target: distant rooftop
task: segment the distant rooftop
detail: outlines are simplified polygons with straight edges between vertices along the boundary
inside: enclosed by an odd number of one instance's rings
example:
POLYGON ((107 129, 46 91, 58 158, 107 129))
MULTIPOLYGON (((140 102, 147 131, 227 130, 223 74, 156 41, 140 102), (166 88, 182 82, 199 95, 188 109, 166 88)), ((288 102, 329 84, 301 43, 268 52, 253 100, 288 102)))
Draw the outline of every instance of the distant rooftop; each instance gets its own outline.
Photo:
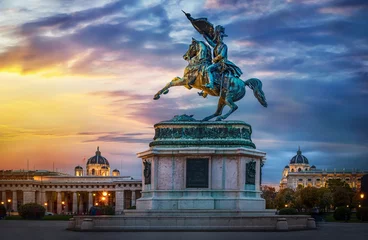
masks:
POLYGON ((0 170, 0 179, 28 179, 32 178, 36 176, 71 176, 68 174, 59 172, 55 172, 46 170, 36 170, 32 171, 28 170, 0 170))

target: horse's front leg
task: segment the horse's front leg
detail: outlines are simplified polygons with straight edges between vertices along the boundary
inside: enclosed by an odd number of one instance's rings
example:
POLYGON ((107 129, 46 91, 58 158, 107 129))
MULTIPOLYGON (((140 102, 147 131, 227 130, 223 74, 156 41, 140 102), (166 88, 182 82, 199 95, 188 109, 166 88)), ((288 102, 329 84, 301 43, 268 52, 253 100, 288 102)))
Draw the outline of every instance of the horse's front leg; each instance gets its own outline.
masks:
POLYGON ((207 121, 217 116, 221 115, 224 107, 225 106, 225 102, 223 98, 220 98, 218 102, 218 104, 217 109, 215 113, 203 119, 202 121, 207 121))
POLYGON ((224 115, 217 117, 216 121, 220 121, 225 119, 235 111, 239 108, 238 107, 234 102, 233 99, 233 95, 228 93, 225 99, 225 104, 229 106, 230 108, 230 110, 224 115))
POLYGON ((176 77, 174 79, 167 84, 166 85, 165 87, 160 90, 155 94, 153 99, 156 100, 158 100, 159 99, 161 94, 167 94, 169 92, 169 88, 173 86, 181 86, 186 84, 186 82, 184 78, 176 77))

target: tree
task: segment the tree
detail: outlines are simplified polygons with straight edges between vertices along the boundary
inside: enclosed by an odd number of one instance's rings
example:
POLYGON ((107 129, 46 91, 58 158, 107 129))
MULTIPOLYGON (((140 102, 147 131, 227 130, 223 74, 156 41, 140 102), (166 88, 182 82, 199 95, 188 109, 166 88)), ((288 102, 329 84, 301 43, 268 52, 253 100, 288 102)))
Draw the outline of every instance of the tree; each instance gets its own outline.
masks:
POLYGON ((345 182, 339 179, 329 179, 326 183, 328 189, 333 193, 336 191, 336 188, 341 187, 350 188, 350 186, 345 182))
POLYGON ((294 195, 295 193, 292 189, 288 188, 286 188, 281 190, 276 194, 275 201, 276 207, 279 209, 285 208, 285 204, 286 205, 289 207, 294 205, 295 197, 294 195))
POLYGON ((276 208, 275 197, 276 199, 276 192, 274 187, 269 187, 271 186, 263 185, 265 186, 261 186, 262 195, 260 196, 265 199, 266 203, 266 209, 272 209, 276 208))
POLYGON ((332 205, 333 201, 333 196, 331 192, 328 188, 323 187, 318 189, 318 206, 320 210, 321 211, 325 212, 327 208, 328 210, 331 205, 332 205))
POLYGON ((347 183, 339 179, 329 179, 327 182, 327 188, 331 191, 333 199, 333 203, 334 207, 338 207, 345 206, 349 205, 349 208, 353 202, 354 196, 354 192, 347 183))
POLYGON ((294 194, 294 198, 293 207, 296 208, 299 212, 303 212, 302 211, 304 207, 304 205, 302 196, 301 192, 302 193, 304 187, 302 185, 298 185, 298 186, 294 194))
POLYGON ((317 206, 319 201, 319 198, 318 189, 315 187, 308 186, 308 187, 301 189, 300 190, 300 196, 302 205, 307 209, 311 209, 317 206))
POLYGON ((353 193, 351 189, 350 188, 342 187, 336 187, 334 192, 333 193, 333 204, 335 207, 339 207, 346 206, 351 204, 351 200, 353 193))

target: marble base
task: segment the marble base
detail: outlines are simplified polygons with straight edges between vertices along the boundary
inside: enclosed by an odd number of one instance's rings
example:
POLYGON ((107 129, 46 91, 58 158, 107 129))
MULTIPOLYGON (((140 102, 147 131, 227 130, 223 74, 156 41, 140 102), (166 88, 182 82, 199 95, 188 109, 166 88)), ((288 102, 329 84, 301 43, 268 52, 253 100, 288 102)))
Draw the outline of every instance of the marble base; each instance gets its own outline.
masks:
POLYGON ((68 230, 79 231, 279 231, 298 230, 315 229, 315 225, 312 224, 310 216, 304 215, 285 216, 271 215, 270 211, 256 212, 252 213, 243 211, 240 212, 215 210, 211 211, 200 211, 196 210, 192 211, 136 211, 124 211, 126 215, 120 216, 87 216, 89 217, 78 216, 73 218, 73 224, 69 224, 68 230), (88 228, 84 227, 86 223, 85 218, 88 218, 88 228))

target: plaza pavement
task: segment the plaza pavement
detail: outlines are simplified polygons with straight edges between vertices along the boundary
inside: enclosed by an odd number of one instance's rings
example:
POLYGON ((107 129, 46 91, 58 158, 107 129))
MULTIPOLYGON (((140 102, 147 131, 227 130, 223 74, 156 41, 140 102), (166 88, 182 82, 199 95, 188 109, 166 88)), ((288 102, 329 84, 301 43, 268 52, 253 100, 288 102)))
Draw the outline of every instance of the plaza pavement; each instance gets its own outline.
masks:
POLYGON ((262 239, 265 240, 276 239, 289 240, 313 240, 326 239, 337 240, 341 239, 348 240, 352 239, 357 240, 368 239, 368 223, 324 223, 318 224, 318 229, 314 230, 285 232, 73 232, 65 230, 67 223, 66 221, 42 221, 0 220, 0 240, 79 240, 83 239, 94 240, 120 240, 125 239, 132 240, 137 239, 156 240, 164 240, 168 239, 179 240, 218 240, 222 239, 229 240, 245 240, 243 239, 254 240, 262 239))

